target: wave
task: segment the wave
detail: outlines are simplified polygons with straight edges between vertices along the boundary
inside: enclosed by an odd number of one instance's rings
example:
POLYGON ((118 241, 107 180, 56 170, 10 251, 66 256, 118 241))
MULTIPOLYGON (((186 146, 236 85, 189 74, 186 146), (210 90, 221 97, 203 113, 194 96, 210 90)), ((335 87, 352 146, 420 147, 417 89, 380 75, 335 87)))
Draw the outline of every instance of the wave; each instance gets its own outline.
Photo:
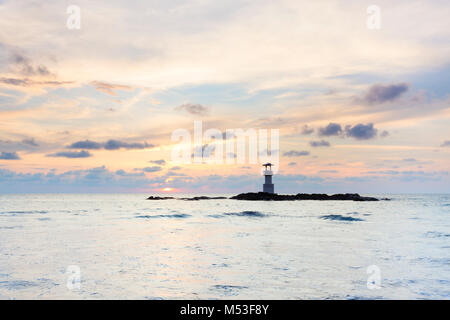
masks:
POLYGON ((250 217, 266 217, 267 215, 257 211, 241 211, 243 212, 233 213, 224 213, 224 215, 229 216, 233 216, 250 217))
POLYGON ((213 288, 218 289, 223 289, 227 290, 232 289, 248 289, 248 287, 244 286, 227 285, 214 285, 213 288))
POLYGON ((216 218, 221 219, 219 218, 224 218, 224 215, 222 214, 210 214, 212 215, 207 215, 207 216, 212 218, 216 218))
POLYGON ((9 214, 13 215, 22 214, 46 214, 49 212, 47 211, 40 211, 34 210, 36 211, 11 211, 1 212, 1 214, 9 214))
POLYGON ((7 217, 14 217, 26 215, 41 214, 46 214, 49 212, 47 211, 8 211, 4 212, 0 212, 0 215, 7 217))
POLYGON ((14 280, 10 281, 0 281, 0 287, 3 287, 9 290, 26 289, 32 287, 38 286, 38 284, 34 282, 27 281, 21 280, 14 280))
POLYGON ((346 216, 339 215, 333 214, 329 215, 325 215, 320 217, 320 218, 325 220, 342 221, 364 221, 363 219, 346 216))
POLYGON ((244 286, 226 285, 214 285, 213 287, 212 285, 212 290, 218 291, 222 291, 225 295, 235 296, 238 295, 240 290, 244 289, 248 289, 248 287, 244 286))
POLYGON ((167 215, 140 215, 135 217, 138 218, 149 219, 160 218, 186 218, 191 217, 191 215, 185 214, 171 214, 167 215))
POLYGON ((435 238, 445 238, 450 237, 450 234, 439 232, 434 232, 430 231, 425 234, 426 237, 435 238))

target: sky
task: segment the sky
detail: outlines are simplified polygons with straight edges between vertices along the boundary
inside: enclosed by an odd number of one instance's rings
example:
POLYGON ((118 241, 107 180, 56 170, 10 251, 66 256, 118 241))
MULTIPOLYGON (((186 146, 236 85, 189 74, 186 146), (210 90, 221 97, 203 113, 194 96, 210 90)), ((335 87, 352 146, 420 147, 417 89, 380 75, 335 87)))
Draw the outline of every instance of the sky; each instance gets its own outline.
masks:
MULTIPOLYGON (((341 192, 376 193, 449 193, 450 186, 450 1, 352 1, 246 0, 214 1, 201 0, 181 1, 60 1, 0 0, 0 193, 66 192, 227 193, 262 191, 261 163, 177 163, 171 154, 179 142, 171 140, 174 130, 185 129, 193 134, 194 121, 202 121, 203 129, 279 130, 279 165, 274 180, 276 193, 341 192), (72 4, 80 9, 79 29, 73 26, 72 4), (372 5, 379 9, 379 24, 373 27, 374 12, 367 9, 372 5)), ((224 147, 219 141, 203 140, 202 146, 224 147)))

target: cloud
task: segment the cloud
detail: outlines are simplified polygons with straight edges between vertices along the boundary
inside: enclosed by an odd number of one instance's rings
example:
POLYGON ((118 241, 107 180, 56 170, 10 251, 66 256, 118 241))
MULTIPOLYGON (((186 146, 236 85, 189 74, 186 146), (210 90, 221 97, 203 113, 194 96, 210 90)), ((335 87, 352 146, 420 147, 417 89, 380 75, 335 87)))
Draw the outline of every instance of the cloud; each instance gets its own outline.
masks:
POLYGON ((319 173, 337 173, 340 171, 336 170, 320 170, 319 173))
POLYGON ((166 163, 166 161, 162 159, 158 160, 150 160, 149 163, 151 163, 159 165, 165 165, 166 163))
POLYGON ((96 89, 97 90, 101 91, 113 96, 115 96, 118 94, 113 90, 131 90, 134 88, 133 87, 125 85, 114 84, 98 81, 92 81, 91 83, 96 89))
POLYGON ((203 158, 210 158, 215 150, 216 146, 212 144, 205 144, 201 146, 196 146, 194 149, 194 153, 190 154, 192 158, 196 156, 197 154, 199 155, 201 154, 203 158))
POLYGON ((154 147, 154 145, 146 143, 147 142, 141 143, 129 143, 117 140, 109 140, 105 143, 104 148, 107 150, 117 150, 122 148, 125 149, 141 149, 150 148, 154 147))
POLYGON ((358 124, 352 127, 351 125, 346 126, 345 131, 346 136, 356 138, 354 139, 361 140, 366 140, 371 139, 376 137, 377 133, 377 129, 374 128, 373 123, 370 123, 366 125, 362 124, 358 124))
POLYGON ((17 53, 14 53, 12 58, 13 62, 18 68, 20 73, 27 76, 52 76, 52 74, 48 69, 47 67, 43 65, 33 66, 32 63, 29 58, 17 53))
POLYGON ((19 155, 15 152, 1 152, 0 155, 0 160, 19 160, 21 159, 19 155))
POLYGON ((65 85, 75 83, 72 81, 37 81, 26 78, 7 78, 4 77, 0 78, 0 83, 3 83, 9 85, 25 87, 30 87, 36 85, 41 85, 53 87, 54 86, 63 86, 65 85))
POLYGON ((441 147, 450 147, 450 140, 447 140, 445 141, 441 144, 441 147))
POLYGON ((129 173, 122 169, 120 169, 116 171, 115 174, 120 176, 127 177, 137 177, 144 176, 144 174, 143 172, 137 173, 129 173))
POLYGON ((301 151, 291 150, 284 153, 283 152, 283 156, 290 157, 292 157, 307 156, 311 153, 308 151, 301 151))
POLYGON ((158 179, 151 180, 142 173, 129 173, 124 170, 110 171, 105 166, 101 166, 83 170, 74 170, 57 173, 53 169, 46 172, 32 173, 26 173, 16 172, 5 169, 0 169, 0 192, 7 192, 23 193, 30 192, 77 192, 126 192, 140 188, 140 190, 148 188, 151 183, 165 182, 158 179))
POLYGON ((163 169, 159 166, 152 166, 152 167, 136 168, 134 169, 137 171, 139 171, 148 172, 148 173, 161 171, 163 169))
POLYGON ((39 145, 35 140, 34 138, 27 138, 19 141, 15 140, 0 140, 0 150, 7 152, 27 151, 31 151, 34 152, 39 145))
POLYGON ((67 148, 76 149, 84 149, 97 150, 102 148, 103 147, 101 143, 93 142, 95 141, 86 140, 85 141, 81 141, 75 142, 68 146, 67 148))
POLYGON ((90 157, 93 155, 89 152, 84 150, 80 151, 78 151, 72 152, 71 151, 65 152, 59 152, 46 155, 49 157, 56 157, 75 158, 85 158, 90 157))
POLYGON ((324 140, 319 140, 321 141, 310 141, 310 146, 313 147, 330 147, 330 143, 329 142, 324 140))
POLYGON ((89 140, 79 141, 73 143, 66 148, 73 149, 81 149, 98 150, 104 148, 105 150, 109 150, 130 149, 140 149, 151 148, 155 146, 146 142, 142 143, 130 143, 118 140, 111 139, 104 143, 101 143, 89 140))
POLYGON ((342 128, 340 124, 334 123, 330 123, 325 127, 319 128, 319 136, 336 136, 341 134, 342 132, 342 128))
POLYGON ((301 134, 305 135, 309 135, 313 133, 314 132, 314 128, 309 127, 306 123, 302 128, 301 133, 301 134))
MULTIPOLYGON (((0 169, 0 192, 16 193, 37 192, 115 192, 146 191, 167 186, 167 175, 150 177, 140 172, 129 173, 121 169, 114 171, 109 170, 104 166, 89 169, 67 171, 59 173, 54 170, 36 173, 26 173, 16 172, 6 169, 0 169)), ((381 171, 361 177, 332 178, 328 177, 297 175, 285 175, 281 174, 274 176, 274 182, 279 193, 305 192, 333 193, 351 191, 369 193, 376 193, 389 192, 393 192, 410 187, 409 191, 423 192, 423 183, 428 181, 427 187, 435 187, 443 191, 448 184, 449 173, 445 171, 428 172, 420 171, 385 172, 381 171), (411 180, 416 180, 420 184, 411 184, 411 180), (375 186, 374 182, 381 182, 375 186), (390 183, 386 184, 387 178, 390 183)), ((208 193, 235 193, 261 190, 263 178, 258 174, 215 175, 199 176, 185 176, 178 174, 171 176, 170 186, 188 192, 194 191, 208 193)))
POLYGON ((295 166, 298 164, 295 162, 290 162, 289 161, 288 166, 295 166))
POLYGON ((366 94, 360 100, 365 103, 373 105, 376 104, 380 104, 396 100, 398 98, 409 89, 409 85, 405 83, 398 83, 400 84, 384 85, 380 84, 376 84, 370 87, 366 94))
POLYGON ((207 115, 209 112, 209 108, 200 104, 192 104, 188 103, 179 106, 174 109, 177 110, 186 110, 189 114, 196 115, 207 115))
POLYGON ((388 131, 384 130, 383 130, 380 135, 380 136, 384 138, 384 137, 388 137, 390 134, 388 131))
POLYGON ((34 147, 35 147, 39 146, 38 142, 37 144, 34 138, 30 138, 28 139, 23 139, 22 142, 23 144, 28 145, 34 147))

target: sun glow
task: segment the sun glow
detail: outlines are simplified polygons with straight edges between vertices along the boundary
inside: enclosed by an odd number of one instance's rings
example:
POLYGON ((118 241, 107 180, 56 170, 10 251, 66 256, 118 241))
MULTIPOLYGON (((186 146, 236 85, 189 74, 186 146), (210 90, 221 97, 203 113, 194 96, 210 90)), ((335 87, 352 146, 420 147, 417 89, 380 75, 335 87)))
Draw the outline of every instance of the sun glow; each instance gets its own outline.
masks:
POLYGON ((170 187, 166 187, 161 190, 165 192, 170 192, 174 190, 175 189, 170 187))

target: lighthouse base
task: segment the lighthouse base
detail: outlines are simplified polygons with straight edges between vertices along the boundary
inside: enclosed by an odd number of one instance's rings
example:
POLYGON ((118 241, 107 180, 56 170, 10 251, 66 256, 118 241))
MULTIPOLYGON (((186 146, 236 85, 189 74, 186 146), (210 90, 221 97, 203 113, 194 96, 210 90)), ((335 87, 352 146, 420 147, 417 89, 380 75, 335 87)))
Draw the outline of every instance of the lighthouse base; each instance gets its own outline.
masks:
POLYGON ((269 193, 273 194, 274 192, 274 184, 263 184, 263 192, 269 193))

